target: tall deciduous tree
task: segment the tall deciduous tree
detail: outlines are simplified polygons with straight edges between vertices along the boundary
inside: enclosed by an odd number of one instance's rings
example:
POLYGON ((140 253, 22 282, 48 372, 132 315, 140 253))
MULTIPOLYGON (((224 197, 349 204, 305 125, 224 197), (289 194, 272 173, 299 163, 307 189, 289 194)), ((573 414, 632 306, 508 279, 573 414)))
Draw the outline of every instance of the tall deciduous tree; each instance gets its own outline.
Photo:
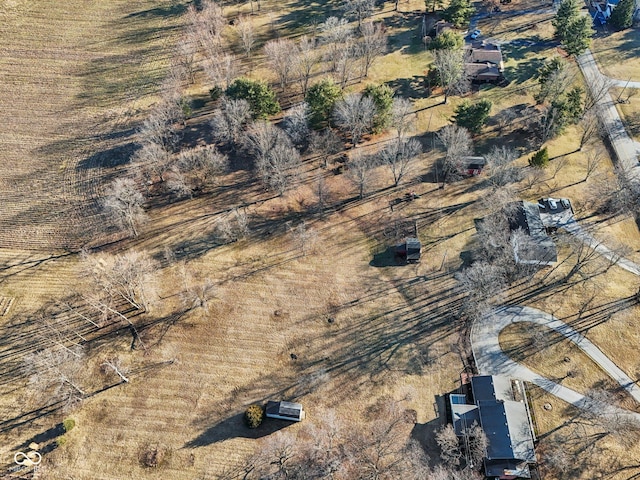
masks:
POLYGON ((314 39, 307 36, 302 36, 298 42, 298 47, 294 61, 294 72, 296 75, 300 84, 303 96, 307 94, 309 80, 315 67, 320 61, 320 56, 314 39))
POLYGON ((376 111, 376 107, 374 102, 370 97, 362 95, 358 93, 347 94, 344 99, 337 102, 333 113, 336 124, 346 133, 350 136, 353 147, 356 147, 363 135, 372 128, 376 111))
POLYGON ((389 143, 379 154, 380 162, 388 167, 393 177, 394 186, 398 186, 404 177, 410 173, 411 162, 423 151, 420 142, 415 139, 403 139, 389 143))
POLYGON ((252 116, 252 112, 251 107, 248 101, 243 99, 236 100, 224 98, 220 109, 216 111, 211 122, 212 134, 217 141, 234 146, 238 145, 241 139, 241 135, 251 122, 252 116))
POLYGON ((360 26, 361 36, 358 45, 359 51, 359 57, 361 58, 363 66, 363 76, 368 77, 369 70, 375 60, 386 52, 387 46, 387 36, 385 32, 385 28, 383 23, 375 23, 371 21, 366 21, 360 26))
POLYGON ((288 110, 282 122, 282 128, 289 137, 293 144, 301 150, 304 150, 308 144, 310 131, 309 128, 309 123, 310 111, 309 106, 305 101, 295 106, 288 110))
POLYGON ((442 185, 444 186, 449 177, 457 175, 462 165, 463 157, 470 155, 473 151, 473 145, 470 134, 466 128, 455 125, 448 125, 437 131, 437 136, 445 148, 446 153, 443 166, 442 185))
POLYGON ((415 115, 413 112, 413 104, 407 99, 399 97, 395 97, 393 101, 391 112, 391 126, 396 129, 398 141, 399 140, 403 139, 410 130, 414 124, 415 119, 415 115))
POLYGON ((459 90, 459 86, 463 76, 464 70, 463 52, 460 50, 443 49, 445 50, 437 50, 434 54, 434 67, 436 70, 445 95, 443 102, 447 104, 448 96, 459 90))
POLYGON ((267 122, 261 121, 255 123, 248 132, 245 141, 245 147, 254 156, 258 172, 263 182, 267 187, 277 191, 281 195, 292 186, 299 173, 297 168, 300 164, 300 156, 283 130, 267 122))
POLYGON ((247 58, 251 59, 251 54, 256 42, 256 35, 252 20, 248 16, 240 15, 236 21, 235 26, 240 42, 240 44, 247 58))
POLYGON ((266 43, 264 47, 265 56, 270 67, 277 75, 280 85, 282 91, 284 91, 293 71, 295 64, 295 59, 297 55, 297 46, 292 40, 284 38, 279 38, 266 43))
POLYGON ((359 198, 363 199, 373 179, 373 170, 377 164, 375 159, 372 155, 367 155, 357 150, 351 157, 347 164, 348 168, 347 173, 348 178, 357 186, 359 198))
POLYGON ((327 54, 327 58, 331 65, 331 70, 335 70, 340 51, 344 43, 353 36, 353 31, 347 20, 343 18, 341 19, 331 16, 325 22, 320 25, 320 35, 323 44, 327 45, 328 50, 327 54))
POLYGON ((374 0, 343 0, 343 4, 342 6, 343 10, 347 16, 354 17, 357 19, 359 28, 361 25, 363 20, 371 16, 373 13, 375 3, 374 0))
POLYGON ((115 218, 123 228, 127 229, 134 237, 138 236, 138 227, 148 219, 143 209, 144 197, 138 188, 135 181, 130 178, 116 178, 107 188, 103 203, 105 210, 115 218))

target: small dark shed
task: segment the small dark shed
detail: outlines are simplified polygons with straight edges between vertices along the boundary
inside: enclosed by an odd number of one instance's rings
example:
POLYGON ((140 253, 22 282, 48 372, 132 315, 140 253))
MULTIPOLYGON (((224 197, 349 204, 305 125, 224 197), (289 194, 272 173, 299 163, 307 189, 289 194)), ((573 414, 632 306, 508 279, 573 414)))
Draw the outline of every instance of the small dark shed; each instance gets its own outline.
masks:
POLYGON ((404 243, 398 245, 397 250, 397 254, 408 262, 412 263, 420 261, 421 253, 421 244, 418 238, 407 238, 404 243))

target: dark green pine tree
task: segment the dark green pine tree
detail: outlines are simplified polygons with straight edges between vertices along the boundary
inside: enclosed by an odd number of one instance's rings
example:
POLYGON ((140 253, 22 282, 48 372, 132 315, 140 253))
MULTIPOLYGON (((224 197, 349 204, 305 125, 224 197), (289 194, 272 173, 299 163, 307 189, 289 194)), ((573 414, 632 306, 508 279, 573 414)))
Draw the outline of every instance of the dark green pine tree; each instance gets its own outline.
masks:
POLYGON ((620 0, 619 4, 613 9, 610 19, 610 22, 613 27, 618 30, 622 30, 631 27, 633 23, 633 16, 635 5, 635 0, 620 0))
POLYGON ((561 41, 564 42, 567 37, 568 25, 580 15, 580 0, 562 0, 558 9, 556 16, 552 21, 552 23, 555 28, 555 37, 561 41))

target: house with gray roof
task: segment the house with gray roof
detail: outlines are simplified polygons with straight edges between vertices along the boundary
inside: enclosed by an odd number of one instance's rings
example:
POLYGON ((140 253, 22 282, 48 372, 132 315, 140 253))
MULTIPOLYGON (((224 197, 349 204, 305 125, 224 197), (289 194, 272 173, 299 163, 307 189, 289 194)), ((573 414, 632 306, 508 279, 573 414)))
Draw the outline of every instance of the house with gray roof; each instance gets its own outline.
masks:
POLYGON ((557 262, 557 249, 555 244, 548 234, 540 214, 540 205, 525 201, 519 201, 514 204, 513 213, 509 219, 509 228, 511 232, 511 242, 516 263, 539 265, 541 266, 550 265, 557 262))
POLYGON ((450 394, 449 399, 452 421, 456 434, 461 437, 475 422, 481 427, 487 437, 488 445, 486 455, 483 462, 485 476, 490 479, 510 480, 531 478, 530 467, 537 463, 534 444, 535 438, 523 386, 519 381, 499 376, 473 376, 470 380, 470 398, 463 394, 450 394))

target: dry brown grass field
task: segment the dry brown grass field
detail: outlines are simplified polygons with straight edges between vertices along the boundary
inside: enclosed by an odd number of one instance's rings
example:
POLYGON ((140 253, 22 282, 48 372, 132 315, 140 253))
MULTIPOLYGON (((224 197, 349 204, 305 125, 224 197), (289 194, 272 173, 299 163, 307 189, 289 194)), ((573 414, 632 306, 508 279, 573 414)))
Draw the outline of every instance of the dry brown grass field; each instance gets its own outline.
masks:
MULTIPOLYGON (((54 8, 47 2, 13 0, 0 5, 2 140, 0 159, 0 297, 14 300, 6 315, 0 317, 0 451, 3 466, 11 466, 13 454, 69 416, 77 421, 63 445, 45 456, 40 478, 86 480, 137 478, 172 480, 213 479, 280 435, 296 436, 309 424, 318 424, 331 410, 348 422, 362 423, 366 409, 381 398, 405 399, 404 405, 417 413, 411 433, 437 462, 432 432, 442 423, 437 399, 458 386, 459 374, 468 361, 469 347, 459 313, 466 299, 454 278, 474 240, 474 220, 486 213, 480 202, 486 190, 482 178, 469 179, 438 188, 431 176, 441 152, 432 148, 432 132, 447 123, 458 100, 439 106, 439 98, 422 98, 422 80, 431 56, 419 43, 419 21, 424 2, 400 1, 400 14, 383 9, 392 39, 390 52, 372 68, 370 82, 387 82, 414 100, 418 114, 415 132, 426 148, 405 185, 392 189, 388 172, 378 167, 370 195, 359 201, 345 176, 329 174, 308 158, 299 187, 276 198, 256 183, 249 171, 226 174, 218 188, 196 197, 149 208, 150 219, 137 239, 122 239, 98 208, 104 184, 126 167, 135 128, 154 100, 183 20, 183 1, 62 2, 54 8), (39 347, 37 309, 85 287, 78 250, 87 245, 112 253, 143 249, 162 261, 159 298, 138 324, 148 351, 130 349, 131 337, 108 329, 88 332, 86 382, 90 394, 80 407, 69 412, 40 410, 43 402, 32 395, 22 368, 25 356, 39 347), (304 403, 308 419, 259 438, 242 425, 242 412, 251 403, 284 398, 304 403), (200 276, 214 280, 217 292, 209 310, 181 308, 179 267, 161 259, 168 249, 200 276), (398 267, 389 251, 406 223, 416 221, 424 252, 421 264, 398 267), (221 245, 214 236, 215 224, 231 207, 245 205, 253 233, 237 242, 221 245), (130 384, 118 384, 104 375, 99 362, 116 354, 129 369, 130 384), (314 210, 314 178, 325 174, 333 204, 323 215, 314 210), (155 469, 142 467, 139 454, 149 445, 161 445, 168 451, 164 463, 155 469), (303 220, 318 238, 304 255, 290 229, 303 220), (413 189, 421 198, 389 208, 390 202, 413 189)), ((560 280, 570 267, 563 264, 509 290, 504 301, 521 302, 549 312, 578 327, 634 379, 640 369, 634 354, 639 340, 632 325, 638 309, 630 303, 638 280, 615 267, 583 281, 536 290, 536 280, 560 280)), ((550 195, 571 198, 577 213, 596 226, 596 237, 626 245, 638 261, 640 236, 633 220, 609 220, 591 215, 589 193, 593 179, 583 182, 585 157, 577 149, 575 132, 571 129, 548 145, 553 161, 545 179, 533 186, 517 185, 518 194, 528 200, 550 195)), ((510 86, 485 88, 469 97, 487 96, 494 102, 494 111, 533 101, 530 76, 551 52, 510 50, 510 86)), ((294 35, 301 34, 301 18, 322 20, 327 8, 324 1, 307 5, 262 1, 262 14, 255 17, 262 43, 273 35, 274 25, 294 35)), ((560 340, 541 352, 522 349, 522 362, 540 364, 541 372, 559 376, 558 357, 570 356, 580 372, 578 389, 600 382, 611 388, 601 372, 560 340)), ((546 393, 532 387, 532 400, 543 452, 546 441, 575 413, 546 393), (551 412, 541 407, 552 402, 551 412)), ((607 438, 597 446, 624 466, 633 465, 638 447, 623 449, 617 440, 607 438)), ((529 24, 541 24, 533 34, 547 39, 547 19, 533 16, 521 24, 494 25, 492 35, 509 37, 529 24)), ((605 478, 596 463, 579 477, 625 479, 637 472, 633 467, 605 478)), ((188 121, 188 128, 201 132, 211 112, 209 104, 188 121)), ((500 141, 493 125, 475 140, 480 151, 500 141)), ((503 335, 516 348, 529 342, 528 333, 512 329, 503 335)), ((248 12, 246 5, 227 7, 228 17, 248 12)), ((201 77, 189 93, 207 93, 207 85, 201 77)), ((502 139, 524 149, 525 140, 512 134, 502 139)), ((374 149, 385 138, 371 137, 363 148, 374 149)), ((250 76, 263 75, 258 55, 250 76)), ((610 175, 613 169, 607 160, 598 175, 610 175)), ((527 154, 517 161, 526 166, 527 154)), ((570 253, 562 247, 561 260, 570 253)))

